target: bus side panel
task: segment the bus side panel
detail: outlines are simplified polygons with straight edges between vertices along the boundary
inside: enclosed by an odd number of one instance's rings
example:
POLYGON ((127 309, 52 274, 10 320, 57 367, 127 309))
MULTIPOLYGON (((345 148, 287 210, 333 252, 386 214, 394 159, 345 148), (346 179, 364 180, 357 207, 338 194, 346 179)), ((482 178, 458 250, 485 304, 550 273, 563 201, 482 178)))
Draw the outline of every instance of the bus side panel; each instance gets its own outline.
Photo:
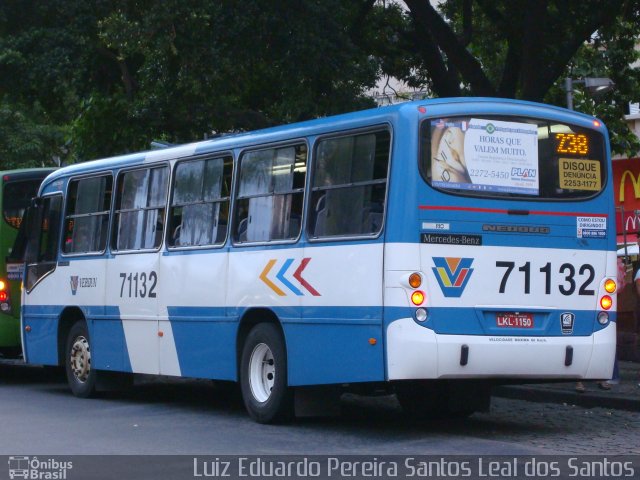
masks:
POLYGON ((103 278, 106 278, 106 305, 117 306, 124 337, 123 345, 126 349, 131 368, 134 373, 159 374, 158 296, 158 285, 162 281, 158 277, 158 253, 151 251, 135 254, 119 254, 106 262, 106 270, 103 266, 103 278))
POLYGON ((159 317, 163 335, 160 340, 160 374, 231 380, 235 380, 236 376, 235 362, 236 356, 235 338, 237 327, 237 320, 226 316, 225 301, 227 288, 228 254, 223 248, 213 250, 192 250, 164 253, 160 258, 160 271, 158 283, 159 317))
MULTIPOLYGON (((383 380, 384 370, 382 335, 382 242, 373 240, 356 244, 344 242, 309 246, 302 248, 263 248, 235 250, 229 255, 229 280, 227 288, 228 319, 243 319, 245 314, 257 308, 271 311, 283 328, 287 351, 289 384, 293 386, 383 380)), ((265 317, 265 322, 274 319, 265 317)))
POLYGON ((305 247, 304 257, 309 259, 301 275, 316 293, 302 296, 302 313, 300 322, 290 322, 284 325, 289 361, 288 368, 290 385, 304 385, 380 381, 384 381, 384 347, 382 333, 382 280, 384 244, 381 239, 359 243, 334 243, 305 247))
POLYGON ((47 365, 58 365, 57 333, 60 313, 62 309, 60 306, 32 305, 27 305, 23 307, 23 326, 31 328, 25 336, 24 357, 27 363, 47 365))
POLYGON ((216 379, 223 380, 236 380, 236 342, 237 322, 227 319, 224 308, 218 307, 168 307, 168 313, 171 324, 182 375, 187 377, 216 379))
MULTIPOLYGON (((107 307, 104 316, 92 318, 89 322, 89 327, 92 344, 92 365, 97 369, 125 372, 132 372, 132 369, 127 348, 124 330, 118 307, 107 307)), ((90 318, 94 316, 89 313, 90 318)))
POLYGON ((289 385, 306 385, 378 381, 384 380, 382 343, 380 337, 380 326, 378 322, 367 325, 344 323, 339 313, 325 323, 303 324, 284 324, 285 335, 287 343, 289 366, 289 385), (369 339, 376 339, 376 344, 370 343, 369 339))

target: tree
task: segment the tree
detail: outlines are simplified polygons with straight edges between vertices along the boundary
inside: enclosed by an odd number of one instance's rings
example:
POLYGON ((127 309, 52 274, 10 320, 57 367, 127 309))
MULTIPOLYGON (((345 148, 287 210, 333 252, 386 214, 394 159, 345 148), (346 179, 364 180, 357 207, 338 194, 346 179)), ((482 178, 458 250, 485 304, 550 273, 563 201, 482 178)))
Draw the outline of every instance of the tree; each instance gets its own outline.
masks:
POLYGON ((466 88, 472 95, 518 98, 540 102, 568 65, 580 47, 600 29, 604 29, 622 20, 631 20, 636 4, 623 0, 538 0, 534 2, 523 0, 450 0, 444 3, 441 15, 428 0, 406 0, 414 26, 415 39, 421 43, 421 59, 423 66, 431 72, 435 90, 458 95, 466 88), (621 12, 618 16, 611 12, 621 12))
POLYGON ((613 131, 616 151, 630 151, 637 147, 621 120, 626 102, 640 98, 638 69, 629 67, 635 57, 633 47, 640 18, 640 0, 445 0, 436 9, 429 0, 361 0, 345 1, 195 0, 3 0, 0 6, 0 153, 6 155, 0 162, 49 162, 56 156, 72 162, 147 148, 151 139, 179 142, 193 141, 209 133, 252 129, 373 106, 365 93, 381 74, 393 75, 439 96, 476 95, 521 98, 565 105, 561 84, 563 76, 608 76, 616 80, 617 90, 597 102, 577 94, 576 108, 601 116, 613 131))
MULTIPOLYGON (((631 20, 621 21, 603 28, 594 35, 591 41, 583 45, 567 66, 562 78, 567 77, 578 79, 586 77, 608 77, 614 81, 615 88, 603 95, 592 96, 579 88, 576 89, 574 101, 575 109, 598 117, 604 120, 612 136, 612 148, 614 152, 631 157, 637 155, 640 150, 640 142, 637 136, 629 129, 624 120, 625 107, 630 103, 637 102, 640 97, 640 69, 638 65, 640 51, 635 48, 639 38, 640 8, 633 12, 631 20)), ((566 93, 558 81, 545 98, 547 102, 563 105, 566 93)))
POLYGON ((46 2, 24 2, 10 0, 0 3, 0 99, 45 113, 49 121, 67 133, 68 162, 147 148, 151 139, 162 139, 172 142, 190 142, 214 131, 247 130, 373 106, 363 92, 376 82, 377 66, 369 54, 354 41, 361 12, 359 4, 331 0, 315 2, 252 0, 241 2, 230 0, 93 0, 53 0, 46 2))
POLYGON ((0 101, 0 170, 20 168, 54 166, 56 153, 62 153, 60 146, 64 144, 64 130, 56 126, 38 122, 29 116, 29 109, 23 109, 18 105, 0 101))
POLYGON ((384 54, 405 58, 403 62, 386 62, 390 72, 414 86, 422 86, 438 96, 491 96, 550 102, 566 107, 560 88, 565 76, 609 76, 616 81, 617 91, 595 104, 589 104, 588 99, 578 98, 575 106, 589 113, 600 114, 614 132, 614 147, 619 152, 637 149, 628 130, 621 120, 628 100, 639 97, 638 70, 629 67, 638 56, 633 47, 638 38, 637 24, 640 19, 640 0, 630 0, 446 0, 436 7, 428 0, 406 0, 406 22, 397 22, 398 6, 394 1, 376 7, 390 12, 396 29, 394 36, 388 36, 394 47, 386 47, 384 54))

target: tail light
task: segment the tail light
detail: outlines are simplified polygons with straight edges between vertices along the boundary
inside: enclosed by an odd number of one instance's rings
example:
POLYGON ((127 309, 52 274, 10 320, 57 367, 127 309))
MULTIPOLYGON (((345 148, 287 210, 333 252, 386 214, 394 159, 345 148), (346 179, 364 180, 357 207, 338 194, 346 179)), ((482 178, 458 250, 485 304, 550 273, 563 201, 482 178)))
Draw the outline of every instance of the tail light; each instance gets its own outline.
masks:
POLYGON ((0 311, 5 312, 5 313, 10 312, 11 308, 10 298, 9 285, 6 280, 0 280, 0 311))
POLYGON ((611 297, 607 295, 604 295, 600 300, 600 304, 601 308, 605 310, 609 310, 612 306, 613 305, 613 301, 611 297))
POLYGON ((607 279, 604 285, 604 287, 605 291, 611 294, 615 293, 617 289, 617 285, 615 281, 612 279, 607 279))
POLYGON ((417 307, 414 313, 414 318, 421 323, 425 322, 428 318, 428 311, 423 305, 427 300, 427 295, 423 289, 419 289, 423 286, 423 274, 419 272, 414 272, 401 278, 401 285, 408 290, 410 301, 413 306, 417 307))
POLYGON ((412 303, 416 306, 418 306, 422 305, 425 300, 425 296, 423 291, 417 290, 412 293, 411 298, 412 303))

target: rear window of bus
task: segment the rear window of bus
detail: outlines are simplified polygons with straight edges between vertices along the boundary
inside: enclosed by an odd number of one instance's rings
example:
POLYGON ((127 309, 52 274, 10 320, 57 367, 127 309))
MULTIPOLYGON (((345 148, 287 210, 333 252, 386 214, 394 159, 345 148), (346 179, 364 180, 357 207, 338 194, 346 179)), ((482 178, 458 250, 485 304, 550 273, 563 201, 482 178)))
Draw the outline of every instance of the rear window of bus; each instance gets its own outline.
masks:
POLYGON ((35 180, 17 181, 6 183, 3 188, 3 196, 2 200, 3 210, 3 215, 6 222, 15 229, 19 228, 25 209, 29 206, 31 199, 37 195, 37 191, 42 181, 42 179, 35 180))
POLYGON ((420 169, 426 181, 434 188, 448 192, 471 196, 558 200, 563 199, 585 199, 597 195, 606 185, 605 145, 603 135, 597 131, 574 125, 539 119, 517 117, 477 116, 434 118, 423 121, 420 128, 420 169))

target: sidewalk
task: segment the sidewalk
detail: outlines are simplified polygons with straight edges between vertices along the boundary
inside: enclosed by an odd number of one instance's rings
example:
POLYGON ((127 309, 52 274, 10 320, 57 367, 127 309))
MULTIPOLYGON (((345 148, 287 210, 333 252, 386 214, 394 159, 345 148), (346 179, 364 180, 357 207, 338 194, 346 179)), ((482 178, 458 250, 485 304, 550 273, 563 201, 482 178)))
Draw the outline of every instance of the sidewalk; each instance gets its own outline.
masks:
POLYGON ((565 403, 590 408, 596 407, 636 411, 640 411, 640 363, 623 361, 619 363, 620 375, 620 384, 612 384, 610 391, 599 389, 598 383, 592 381, 584 382, 586 393, 579 393, 575 391, 576 382, 544 384, 532 384, 513 386, 505 386, 494 388, 493 396, 538 402, 557 403, 565 403))

